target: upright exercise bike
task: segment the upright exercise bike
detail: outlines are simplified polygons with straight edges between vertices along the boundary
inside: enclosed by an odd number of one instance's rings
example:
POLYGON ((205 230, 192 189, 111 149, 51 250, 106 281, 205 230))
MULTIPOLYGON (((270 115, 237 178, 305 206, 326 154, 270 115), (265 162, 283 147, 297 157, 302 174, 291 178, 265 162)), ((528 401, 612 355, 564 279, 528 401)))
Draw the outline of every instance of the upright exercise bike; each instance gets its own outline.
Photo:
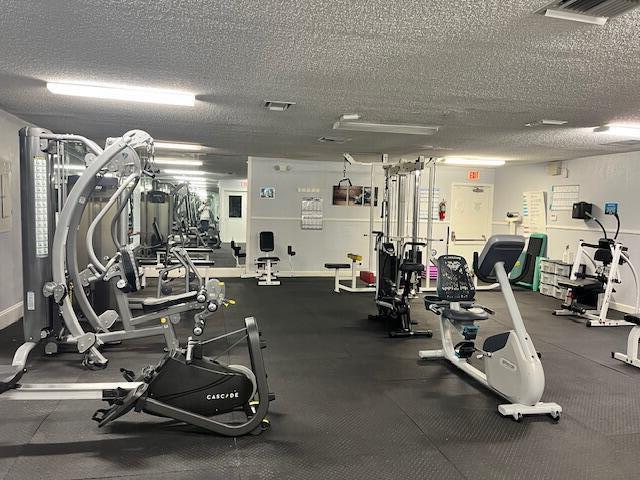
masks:
POLYGON ((525 242, 524 237, 512 235, 497 235, 490 238, 481 254, 474 257, 474 272, 480 280, 491 283, 499 282, 513 325, 513 329, 486 338, 481 349, 476 348, 475 342, 479 327, 476 322, 487 320, 494 312, 488 308, 474 303, 475 289, 464 257, 456 255, 444 255, 438 258, 437 297, 425 297, 425 305, 429 310, 439 315, 442 344, 442 349, 419 351, 419 359, 444 358, 482 384, 494 391, 511 403, 499 405, 498 412, 504 416, 510 416, 519 421, 527 414, 548 414, 558 421, 563 410, 558 404, 540 402, 544 389, 545 381, 543 368, 530 336, 527 332, 512 291, 508 275, 524 248, 525 242), (484 360, 484 372, 467 361, 475 355, 484 360))

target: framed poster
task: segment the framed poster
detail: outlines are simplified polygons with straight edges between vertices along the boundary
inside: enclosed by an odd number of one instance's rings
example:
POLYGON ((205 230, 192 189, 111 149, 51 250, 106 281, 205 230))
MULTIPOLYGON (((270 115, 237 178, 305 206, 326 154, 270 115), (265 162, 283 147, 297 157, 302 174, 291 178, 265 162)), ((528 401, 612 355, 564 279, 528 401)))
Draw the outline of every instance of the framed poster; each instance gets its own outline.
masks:
POLYGON ((274 199, 275 197, 275 188, 273 187, 260 187, 260 198, 263 199, 274 199))

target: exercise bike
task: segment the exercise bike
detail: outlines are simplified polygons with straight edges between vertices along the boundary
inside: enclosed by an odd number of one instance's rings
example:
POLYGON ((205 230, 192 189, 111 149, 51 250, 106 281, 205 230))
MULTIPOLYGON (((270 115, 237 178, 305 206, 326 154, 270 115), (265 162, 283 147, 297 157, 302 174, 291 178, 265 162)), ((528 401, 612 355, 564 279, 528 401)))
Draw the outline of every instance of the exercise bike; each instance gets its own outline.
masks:
POLYGON ((480 327, 475 323, 486 320, 494 313, 491 309, 475 303, 475 289, 465 258, 457 255, 444 255, 438 258, 437 297, 427 296, 425 300, 426 308, 439 316, 442 342, 442 348, 437 350, 424 350, 419 352, 419 359, 443 358, 511 403, 499 405, 498 410, 501 415, 513 417, 517 421, 522 420, 524 415, 537 414, 547 414, 559 421, 562 410, 559 404, 539 402, 544 390, 545 381, 543 368, 530 336, 527 332, 510 285, 508 273, 513 267, 524 247, 524 237, 512 235, 496 235, 489 239, 481 254, 474 257, 474 272, 480 280, 492 283, 498 279, 514 328, 505 332, 487 337, 481 349, 477 348, 475 341, 480 327), (484 372, 467 361, 475 355, 484 360, 484 372))
POLYGON ((378 274, 376 284, 376 297, 375 302, 378 309, 378 315, 369 315, 369 319, 381 319, 386 322, 389 337, 415 337, 419 336, 432 337, 432 330, 414 330, 411 318, 409 299, 417 283, 417 277, 424 272, 424 265, 418 261, 418 247, 424 247, 425 243, 415 242, 404 242, 401 247, 400 256, 396 256, 394 244, 390 242, 382 242, 383 233, 375 230, 376 238, 376 250, 378 254, 378 274), (411 246, 413 255, 406 255, 406 248, 411 246))

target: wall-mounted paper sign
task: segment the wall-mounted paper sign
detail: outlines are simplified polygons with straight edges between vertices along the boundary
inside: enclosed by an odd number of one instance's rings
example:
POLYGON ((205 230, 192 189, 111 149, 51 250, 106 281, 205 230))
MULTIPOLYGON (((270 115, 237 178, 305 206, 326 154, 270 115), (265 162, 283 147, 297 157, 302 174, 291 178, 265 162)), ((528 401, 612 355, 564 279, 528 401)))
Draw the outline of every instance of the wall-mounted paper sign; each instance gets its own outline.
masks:
POLYGON ((275 197, 275 188, 273 187, 260 187, 260 198, 263 199, 274 199, 275 197))

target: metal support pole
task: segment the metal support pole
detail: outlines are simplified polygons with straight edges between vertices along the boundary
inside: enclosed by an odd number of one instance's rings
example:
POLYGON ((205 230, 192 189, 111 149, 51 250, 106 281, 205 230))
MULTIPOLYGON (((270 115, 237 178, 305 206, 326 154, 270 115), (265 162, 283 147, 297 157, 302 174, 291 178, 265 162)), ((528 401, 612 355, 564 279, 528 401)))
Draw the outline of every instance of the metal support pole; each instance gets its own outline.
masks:
POLYGON ((413 173, 413 209, 412 228, 411 241, 414 242, 411 249, 411 261, 416 262, 417 258, 418 246, 414 243, 418 242, 419 232, 420 206, 420 184, 421 174, 420 170, 415 170, 413 173))

